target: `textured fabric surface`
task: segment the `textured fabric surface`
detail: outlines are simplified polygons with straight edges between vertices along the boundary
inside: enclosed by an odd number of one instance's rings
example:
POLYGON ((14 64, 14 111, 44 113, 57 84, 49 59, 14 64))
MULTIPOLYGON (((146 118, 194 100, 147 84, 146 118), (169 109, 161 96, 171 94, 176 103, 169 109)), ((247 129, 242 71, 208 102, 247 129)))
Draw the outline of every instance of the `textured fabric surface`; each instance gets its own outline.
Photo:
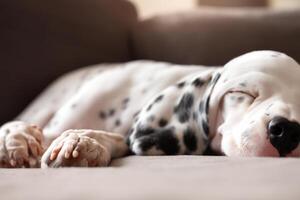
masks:
POLYGON ((226 9, 218 9, 206 8, 192 11, 173 14, 161 15, 144 21, 138 24, 133 35, 133 46, 135 57, 138 58, 160 60, 178 63, 210 65, 222 65, 231 59, 244 53, 255 50, 275 50, 285 52, 300 62, 300 45, 299 41, 300 31, 300 10, 281 10, 228 8, 226 9))
POLYGON ((35 169, 0 169, 0 189, 1 199, 13 200, 22 199, 38 199, 51 200, 60 199, 64 200, 73 199, 126 199, 130 200, 153 199, 231 199, 287 199, 291 200, 300 198, 299 182, 300 182, 300 160, 291 158, 238 158, 201 156, 143 157, 132 156, 122 159, 118 159, 113 162, 111 167, 105 168, 86 168, 82 169, 76 168, 52 169, 47 170, 35 169))

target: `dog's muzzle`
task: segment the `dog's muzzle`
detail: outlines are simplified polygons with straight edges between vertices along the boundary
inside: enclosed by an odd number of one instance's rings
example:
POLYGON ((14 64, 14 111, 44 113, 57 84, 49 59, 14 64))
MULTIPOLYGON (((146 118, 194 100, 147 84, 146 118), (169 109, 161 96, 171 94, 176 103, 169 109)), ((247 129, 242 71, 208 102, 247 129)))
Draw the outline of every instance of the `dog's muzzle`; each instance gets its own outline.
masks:
POLYGON ((269 123, 267 128, 268 130, 268 136, 272 145, 277 149, 280 155, 280 156, 284 156, 291 152, 292 151, 297 147, 300 141, 300 124, 297 122, 292 122, 285 118, 277 116, 272 119, 269 123))

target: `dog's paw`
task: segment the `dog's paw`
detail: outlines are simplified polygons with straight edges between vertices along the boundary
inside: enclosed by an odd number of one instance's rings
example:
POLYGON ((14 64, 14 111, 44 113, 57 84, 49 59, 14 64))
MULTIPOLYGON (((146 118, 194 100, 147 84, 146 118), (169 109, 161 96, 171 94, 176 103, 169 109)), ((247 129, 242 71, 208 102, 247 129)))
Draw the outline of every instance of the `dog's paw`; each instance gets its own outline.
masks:
POLYGON ((102 145, 96 140, 88 136, 91 130, 68 130, 55 140, 53 142, 47 150, 42 157, 41 162, 41 168, 54 167, 88 167, 107 166, 111 160, 111 156, 107 148, 102 145))
POLYGON ((40 158, 43 153, 42 143, 43 137, 42 130, 34 125, 30 125, 24 122, 14 121, 15 122, 10 122, 3 125, 0 129, 0 167, 9 167, 9 168, 13 167, 17 168, 18 167, 38 167, 40 158))

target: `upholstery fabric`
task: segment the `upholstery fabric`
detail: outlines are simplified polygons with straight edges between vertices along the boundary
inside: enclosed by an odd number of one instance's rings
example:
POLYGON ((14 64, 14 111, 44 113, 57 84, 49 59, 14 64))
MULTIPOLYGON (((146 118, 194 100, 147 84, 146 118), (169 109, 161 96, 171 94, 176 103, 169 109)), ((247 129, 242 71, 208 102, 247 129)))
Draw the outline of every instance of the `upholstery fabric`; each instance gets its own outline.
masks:
POLYGON ((128 1, 118 0, 45 0, 41 1, 31 0, 18 1, 4 0, 0 0, 0 7, 0 89, 1 93, 0 108, 0 124, 12 119, 45 87, 56 78, 62 74, 80 67, 101 62, 115 62, 126 61, 130 59, 128 44, 128 35, 134 24, 137 23, 137 14, 134 7, 128 1))
POLYGON ((133 33, 133 51, 136 58, 159 60, 177 63, 211 65, 222 65, 231 59, 244 53, 255 50, 276 50, 286 53, 300 61, 300 45, 299 41, 300 31, 300 10, 284 10, 233 8, 220 9, 216 8, 205 8, 195 10, 190 12, 186 12, 156 16, 147 20, 140 22, 133 33))
POLYGON ((38 169, 22 169, 0 170, 0 189, 1 199, 17 200, 20 199, 67 200, 86 199, 137 200, 150 199, 176 200, 184 199, 191 200, 208 199, 212 200, 219 199, 226 200, 241 199, 245 200, 250 199, 262 200, 273 199, 271 200, 281 199, 298 200, 300 196, 299 184, 300 178, 300 160, 291 158, 240 158, 197 156, 174 156, 144 157, 132 156, 126 158, 115 160, 109 168, 87 168, 83 169, 77 168, 51 169, 46 170, 38 169))

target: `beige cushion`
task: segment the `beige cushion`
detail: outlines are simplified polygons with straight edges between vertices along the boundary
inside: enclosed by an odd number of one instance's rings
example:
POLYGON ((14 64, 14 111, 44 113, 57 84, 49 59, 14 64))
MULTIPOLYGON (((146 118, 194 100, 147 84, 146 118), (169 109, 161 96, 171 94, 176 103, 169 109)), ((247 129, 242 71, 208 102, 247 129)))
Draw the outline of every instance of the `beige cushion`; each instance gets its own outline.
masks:
POLYGON ((241 199, 245 200, 249 199, 269 199, 274 200, 279 199, 298 200, 300 196, 299 184, 300 182, 300 160, 289 158, 240 158, 197 156, 181 156, 141 157, 134 156, 123 159, 115 160, 109 168, 86 168, 82 169, 76 168, 52 169, 48 170, 34 169, 12 169, 14 170, 1 169, 0 174, 0 191, 1 199, 14 200, 18 199, 45 200, 52 200, 56 199, 67 200, 85 199, 94 200, 92 199, 138 200, 147 199, 152 200, 156 199, 167 200, 193 199, 197 200, 206 199, 214 200, 215 199, 241 199))

